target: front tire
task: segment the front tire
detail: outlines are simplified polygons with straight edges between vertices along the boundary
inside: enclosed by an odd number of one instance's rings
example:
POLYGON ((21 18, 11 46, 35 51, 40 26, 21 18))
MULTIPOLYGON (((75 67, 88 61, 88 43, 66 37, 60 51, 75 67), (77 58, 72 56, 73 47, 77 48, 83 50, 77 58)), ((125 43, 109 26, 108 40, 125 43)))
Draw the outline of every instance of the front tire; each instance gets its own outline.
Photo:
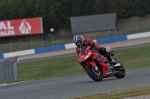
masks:
POLYGON ((103 77, 102 78, 102 73, 101 68, 100 70, 97 66, 98 70, 94 69, 96 68, 92 66, 88 64, 87 64, 84 69, 85 69, 85 70, 91 79, 92 79, 97 82, 101 81, 103 77))

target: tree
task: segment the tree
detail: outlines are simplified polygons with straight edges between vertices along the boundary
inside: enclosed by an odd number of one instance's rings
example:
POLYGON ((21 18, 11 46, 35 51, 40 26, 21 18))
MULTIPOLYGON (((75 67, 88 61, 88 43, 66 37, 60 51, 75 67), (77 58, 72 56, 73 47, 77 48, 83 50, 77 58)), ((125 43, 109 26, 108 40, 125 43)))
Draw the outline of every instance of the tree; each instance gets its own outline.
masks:
POLYGON ((61 29, 62 28, 69 28, 70 30, 70 17, 77 16, 81 16, 97 14, 113 13, 117 13, 118 18, 124 18, 134 16, 143 16, 150 13, 149 4, 150 6, 150 0, 104 0, 0 0, 0 10, 1 8, 0 15, 0 20, 8 20, 22 18, 38 17, 42 17, 43 19, 43 26, 45 31, 49 31, 49 28, 53 27, 54 28, 57 30, 61 29))

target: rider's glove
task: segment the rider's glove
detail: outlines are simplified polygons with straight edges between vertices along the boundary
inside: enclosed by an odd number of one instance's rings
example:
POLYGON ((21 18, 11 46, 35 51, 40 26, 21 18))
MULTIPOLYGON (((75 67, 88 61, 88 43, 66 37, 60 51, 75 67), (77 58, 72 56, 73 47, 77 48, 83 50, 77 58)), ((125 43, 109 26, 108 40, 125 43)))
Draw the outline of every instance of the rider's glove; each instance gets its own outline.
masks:
POLYGON ((106 47, 101 47, 100 50, 100 54, 103 55, 109 55, 111 51, 112 50, 108 47, 104 48, 106 47))
POLYGON ((107 54, 108 53, 112 52, 111 51, 111 50, 108 46, 106 49, 107 54))

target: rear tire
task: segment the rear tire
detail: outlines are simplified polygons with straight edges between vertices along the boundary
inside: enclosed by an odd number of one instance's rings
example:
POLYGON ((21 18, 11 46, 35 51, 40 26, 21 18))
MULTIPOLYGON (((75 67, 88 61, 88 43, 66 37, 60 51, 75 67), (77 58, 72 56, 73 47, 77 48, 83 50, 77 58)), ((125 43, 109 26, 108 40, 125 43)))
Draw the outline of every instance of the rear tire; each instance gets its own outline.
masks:
POLYGON ((87 64, 84 69, 85 69, 85 70, 91 79, 92 79, 97 82, 101 81, 103 77, 102 76, 102 72, 100 68, 99 67, 97 72, 97 69, 96 71, 94 67, 89 65, 90 64, 87 64))
POLYGON ((117 71, 117 74, 115 75, 114 76, 119 79, 120 78, 124 78, 126 74, 126 71, 123 65, 118 61, 121 65, 120 67, 116 67, 113 69, 117 71))

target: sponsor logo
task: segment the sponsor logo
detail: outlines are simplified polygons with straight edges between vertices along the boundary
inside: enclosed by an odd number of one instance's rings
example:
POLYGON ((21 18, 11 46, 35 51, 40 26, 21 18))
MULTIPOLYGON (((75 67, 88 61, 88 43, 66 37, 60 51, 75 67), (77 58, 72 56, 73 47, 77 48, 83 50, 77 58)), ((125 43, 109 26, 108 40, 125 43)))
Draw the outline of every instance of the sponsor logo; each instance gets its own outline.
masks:
POLYGON ((39 34, 43 32, 44 31, 41 31, 43 28, 41 24, 42 24, 41 22, 41 18, 27 18, 29 19, 24 19, 8 20, 0 21, 0 37, 15 36, 19 35, 34 34, 39 34), (34 26, 31 25, 33 24, 34 26))
POLYGON ((31 26, 29 23, 30 22, 28 22, 24 19, 23 19, 19 27, 19 29, 22 34, 26 34, 30 33, 32 27, 31 26))
POLYGON ((8 22, 0 22, 0 36, 5 36, 14 35, 14 26, 12 26, 10 21, 6 21, 8 22))

